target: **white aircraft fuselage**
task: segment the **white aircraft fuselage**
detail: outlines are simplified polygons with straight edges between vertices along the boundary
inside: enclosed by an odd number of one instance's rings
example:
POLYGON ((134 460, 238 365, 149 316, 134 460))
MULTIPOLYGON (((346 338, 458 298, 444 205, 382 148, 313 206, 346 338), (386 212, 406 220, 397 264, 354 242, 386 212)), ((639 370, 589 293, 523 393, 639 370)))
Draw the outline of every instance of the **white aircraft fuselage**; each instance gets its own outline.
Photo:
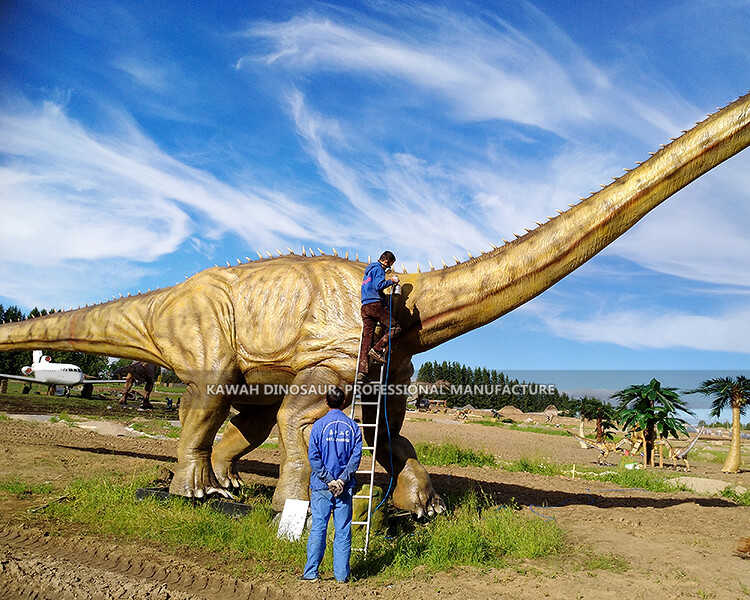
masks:
POLYGON ((78 366, 70 364, 54 363, 49 356, 43 355, 42 351, 37 350, 32 353, 33 358, 32 365, 23 367, 21 370, 24 376, 36 379, 40 383, 71 386, 82 383, 84 379, 84 375, 82 371, 78 366))

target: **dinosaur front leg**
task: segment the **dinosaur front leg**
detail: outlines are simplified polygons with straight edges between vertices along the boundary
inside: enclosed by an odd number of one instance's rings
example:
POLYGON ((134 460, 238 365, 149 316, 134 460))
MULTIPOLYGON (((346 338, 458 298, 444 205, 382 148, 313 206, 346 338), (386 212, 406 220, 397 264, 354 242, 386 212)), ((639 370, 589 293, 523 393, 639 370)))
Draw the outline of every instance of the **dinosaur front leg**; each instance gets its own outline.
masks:
POLYGON ((229 496, 223 489, 213 472, 210 459, 212 443, 218 430, 228 415, 230 402, 222 395, 209 393, 208 386, 189 383, 180 406, 180 419, 182 426, 178 448, 178 464, 170 488, 170 493, 183 496, 200 498, 212 493, 219 493, 229 496))
POLYGON ((338 385, 343 387, 343 383, 333 370, 325 366, 319 365, 300 372, 292 382, 290 393, 286 394, 277 415, 280 446, 282 453, 279 478, 271 505, 277 511, 283 510, 285 501, 290 498, 304 500, 309 500, 309 489, 310 469, 307 450, 308 450, 309 429, 314 422, 326 414, 328 408, 325 402, 325 385, 338 385))
MULTIPOLYGON (((445 510, 445 505, 432 486, 431 479, 425 468, 419 463, 413 445, 400 432, 406 412, 406 395, 392 395, 387 398, 388 428, 385 427, 385 421, 380 422, 376 460, 395 478, 392 501, 396 507, 410 511, 420 518, 426 515, 432 516, 445 510)), ((373 407, 363 406, 363 422, 373 422, 374 417, 373 407)), ((368 444, 372 445, 374 434, 373 428, 365 428, 364 434, 368 444)), ((402 383, 407 383, 413 369, 409 368, 396 380, 402 383)))
MULTIPOLYGON (((396 507, 410 511, 420 518, 425 515, 429 517, 444 512, 445 505, 442 499, 433 488, 430 477, 425 468, 418 461, 412 444, 404 437, 396 434, 392 439, 393 464, 396 481, 393 491, 392 501, 396 507)), ((390 470, 390 458, 387 454, 387 438, 382 445, 385 451, 380 451, 379 443, 378 459, 381 465, 389 464, 386 470, 390 470)))
POLYGON ((280 403, 267 406, 243 406, 238 414, 231 418, 221 439, 214 447, 211 457, 214 472, 219 482, 226 488, 239 488, 242 482, 239 476, 236 465, 237 461, 245 454, 256 448, 265 441, 275 425, 280 403))

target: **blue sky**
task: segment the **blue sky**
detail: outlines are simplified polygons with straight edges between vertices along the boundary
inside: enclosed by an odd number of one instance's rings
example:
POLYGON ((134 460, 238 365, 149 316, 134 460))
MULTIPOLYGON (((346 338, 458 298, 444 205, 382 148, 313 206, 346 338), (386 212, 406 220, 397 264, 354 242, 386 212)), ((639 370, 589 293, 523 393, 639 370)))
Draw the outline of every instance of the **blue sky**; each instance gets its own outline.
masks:
MULTIPOLYGON (((367 257, 390 247, 408 268, 484 250, 594 190, 714 110, 748 91, 750 2, 667 2, 489 3, 224 3, 220 5, 6 2, 2 7, 0 62, 0 303, 65 307, 100 301, 121 293, 171 285, 198 270, 268 249, 335 248, 367 257)), ((750 352, 750 153, 745 151, 678 193, 589 263, 516 312, 419 357, 415 360, 455 360, 500 369, 747 369, 750 352)))

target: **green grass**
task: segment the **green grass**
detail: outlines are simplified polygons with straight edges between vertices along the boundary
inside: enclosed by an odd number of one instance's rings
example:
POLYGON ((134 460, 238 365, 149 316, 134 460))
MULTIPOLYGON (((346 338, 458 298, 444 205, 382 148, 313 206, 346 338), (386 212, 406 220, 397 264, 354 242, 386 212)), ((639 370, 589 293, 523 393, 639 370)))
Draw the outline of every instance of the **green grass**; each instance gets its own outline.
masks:
POLYGON ((134 430, 151 435, 163 436, 169 438, 179 438, 181 429, 181 427, 171 425, 166 419, 151 419, 150 420, 138 421, 131 423, 130 426, 134 430))
MULTIPOLYGON (((641 488, 649 491, 660 492, 671 492, 686 488, 675 486, 669 483, 669 477, 647 470, 629 470, 622 467, 601 469, 587 466, 584 473, 576 472, 576 478, 595 481, 610 482, 622 487, 633 488, 641 488)), ((513 472, 525 472, 549 476, 564 475, 569 476, 573 465, 552 463, 524 457, 518 460, 499 464, 502 469, 513 472)))
MULTIPOLYGON (((41 518, 73 525, 90 533, 109 535, 132 541, 147 541, 176 550, 204 551, 220 556, 225 564, 236 563, 259 572, 274 569, 295 574, 301 573, 306 557, 306 541, 286 542, 277 540, 271 505, 272 488, 256 484, 243 490, 242 499, 254 508, 243 518, 233 518, 213 510, 205 504, 195 506, 183 499, 135 501, 134 490, 149 484, 156 472, 150 471, 123 482, 121 474, 74 482, 64 492, 73 499, 67 502, 51 504, 40 514, 41 518)), ((415 569, 438 571, 457 566, 501 567, 510 560, 535 558, 559 553, 565 546, 562 532, 556 524, 527 516, 508 506, 492 507, 490 498, 481 493, 469 492, 447 498, 448 514, 424 524, 404 519, 394 519, 389 535, 374 534, 367 558, 354 553, 352 563, 353 575, 358 578, 376 575, 387 578, 410 576, 415 569)), ((322 570, 323 574, 331 573, 331 553, 327 551, 322 570)))
MULTIPOLYGON (((561 464, 525 457, 515 461, 498 461, 492 454, 463 448, 451 443, 440 444, 426 443, 418 443, 415 447, 418 458, 423 465, 446 466, 451 465, 489 467, 493 467, 512 472, 524 472, 547 476, 569 475, 572 468, 572 464, 561 464)), ((623 467, 609 468, 587 467, 584 473, 577 472, 576 476, 581 479, 608 482, 624 487, 639 488, 656 492, 673 492, 681 488, 671 485, 667 476, 647 470, 628 470, 623 467)))
POLYGON ((727 487, 722 491, 721 495, 724 497, 732 500, 743 506, 750 506, 750 491, 740 494, 732 489, 731 487, 727 487))
POLYGON ((55 423, 62 422, 66 424, 70 427, 76 427, 76 422, 65 412, 60 412, 57 416, 53 415, 50 419, 50 423, 55 423))
POLYGON ((4 492, 12 494, 19 498, 41 494, 50 494, 53 488, 52 485, 47 483, 39 484, 32 484, 15 479, 9 479, 11 480, 0 481, 0 492, 4 492))
POLYGON ((562 531, 552 523, 520 514, 514 506, 492 506, 490 498, 480 492, 470 491, 447 500, 450 514, 435 519, 425 526, 417 526, 413 531, 403 533, 390 541, 381 536, 375 537, 368 556, 355 563, 354 572, 360 575, 370 575, 381 572, 394 577, 406 577, 419 567, 427 571, 443 571, 457 566, 500 567, 508 564, 508 559, 530 559, 557 554, 562 551, 565 545, 562 531))
POLYGON ((606 570, 617 573, 623 573, 629 570, 630 566, 626 559, 618 555, 609 553, 611 554, 596 555, 588 557, 584 562, 582 566, 584 570, 590 571, 599 570, 606 570))
POLYGON ((11 419, 4 413, 0 413, 0 422, 4 421, 8 421, 11 419))
POLYGON ((512 472, 525 472, 534 474, 551 476, 563 474, 563 469, 561 465, 550 463, 540 460, 523 457, 521 459, 504 463, 501 466, 504 470, 512 472))
POLYGON ((418 443, 415 447, 419 461, 424 465, 443 466, 453 465, 468 466, 496 466, 497 462, 494 456, 485 452, 462 448, 452 443, 437 444, 431 443, 418 443))
POLYGON ((566 430, 559 428, 552 428, 543 426, 512 424, 505 423, 500 421, 492 420, 478 420, 476 421, 466 421, 469 423, 495 427, 500 427, 511 430, 559 436, 569 436, 569 434, 566 430))

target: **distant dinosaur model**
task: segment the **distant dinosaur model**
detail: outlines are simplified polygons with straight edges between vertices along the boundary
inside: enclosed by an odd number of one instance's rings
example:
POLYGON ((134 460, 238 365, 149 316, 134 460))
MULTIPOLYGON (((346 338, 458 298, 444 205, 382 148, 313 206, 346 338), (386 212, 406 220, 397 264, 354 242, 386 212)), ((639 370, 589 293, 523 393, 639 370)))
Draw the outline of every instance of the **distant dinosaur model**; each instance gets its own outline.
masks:
MULTIPOLYGON (((675 470, 678 468, 678 461, 682 459, 685 463, 685 468, 686 472, 690 471, 689 462, 687 458, 688 454, 694 447, 700 437, 704 431, 702 427, 685 447, 675 449, 667 439, 663 438, 654 439, 651 464, 654 464, 653 453, 658 452, 659 460, 659 467, 663 469, 663 463, 664 451, 668 448, 668 455, 672 461, 672 465, 675 470)), ((636 429, 630 431, 625 434, 625 439, 631 443, 630 454, 636 454, 641 447, 645 448, 645 437, 642 430, 636 429)), ((644 451, 644 468, 647 466, 648 462, 644 451)))
POLYGON ((685 447, 678 449, 672 454, 673 466, 676 471, 679 459, 685 461, 685 472, 690 472, 690 466, 687 456, 696 444, 698 440, 706 428, 701 428, 694 437, 685 447))
MULTIPOLYGON (((175 475, 170 488, 173 493, 199 497, 240 485, 236 465, 238 458, 262 443, 277 423, 282 457, 273 508, 281 510, 287 498, 308 499, 310 469, 307 457, 307 439, 312 423, 328 411, 320 384, 346 385, 354 380, 360 331, 360 286, 366 264, 336 254, 315 256, 311 254, 280 256, 233 266, 209 268, 172 287, 99 305, 0 326, 0 351, 42 347, 86 351, 141 360, 171 368, 187 387, 179 410, 182 424, 175 475), (215 436, 232 407, 237 409, 220 442, 213 446, 215 436), (235 384, 260 384, 260 392, 247 396, 235 384), (296 384, 284 393, 262 384, 296 384)), ((401 276, 402 295, 393 307, 404 329, 392 352, 388 384, 407 384, 413 372, 411 357, 496 319, 538 295, 601 251, 667 198, 703 174, 750 145, 750 93, 712 115, 609 185, 511 242, 458 264, 401 276)), ((444 506, 409 441, 400 434, 406 410, 405 394, 387 398, 388 428, 380 426, 377 460, 394 475, 393 505, 420 515, 443 511, 444 506)), ((363 419, 372 420, 375 413, 367 406, 363 419)), ((365 435, 372 444, 372 427, 365 435)))
POLYGON ((599 465, 606 464, 606 460, 611 453, 620 450, 628 440, 624 438, 618 442, 606 441, 599 442, 585 438, 571 432, 571 435, 590 448, 598 450, 600 453, 598 460, 599 465))
POLYGON ((674 450, 669 441, 663 438, 658 438, 653 441, 650 460, 645 451, 647 446, 644 432, 640 429, 633 429, 625 433, 624 440, 630 442, 631 446, 629 453, 635 455, 643 448, 643 467, 646 468, 650 464, 655 467, 654 457, 657 452, 659 457, 659 467, 663 467, 663 454, 665 448, 669 448, 669 456, 674 456, 674 450))
POLYGON ((120 403, 123 407, 127 402, 128 393, 129 393, 134 384, 143 383, 144 387, 145 395, 142 402, 142 408, 152 408, 150 401, 150 396, 157 378, 161 369, 156 365, 142 361, 136 361, 130 364, 120 367, 114 371, 114 377, 118 379, 126 378, 120 403))

